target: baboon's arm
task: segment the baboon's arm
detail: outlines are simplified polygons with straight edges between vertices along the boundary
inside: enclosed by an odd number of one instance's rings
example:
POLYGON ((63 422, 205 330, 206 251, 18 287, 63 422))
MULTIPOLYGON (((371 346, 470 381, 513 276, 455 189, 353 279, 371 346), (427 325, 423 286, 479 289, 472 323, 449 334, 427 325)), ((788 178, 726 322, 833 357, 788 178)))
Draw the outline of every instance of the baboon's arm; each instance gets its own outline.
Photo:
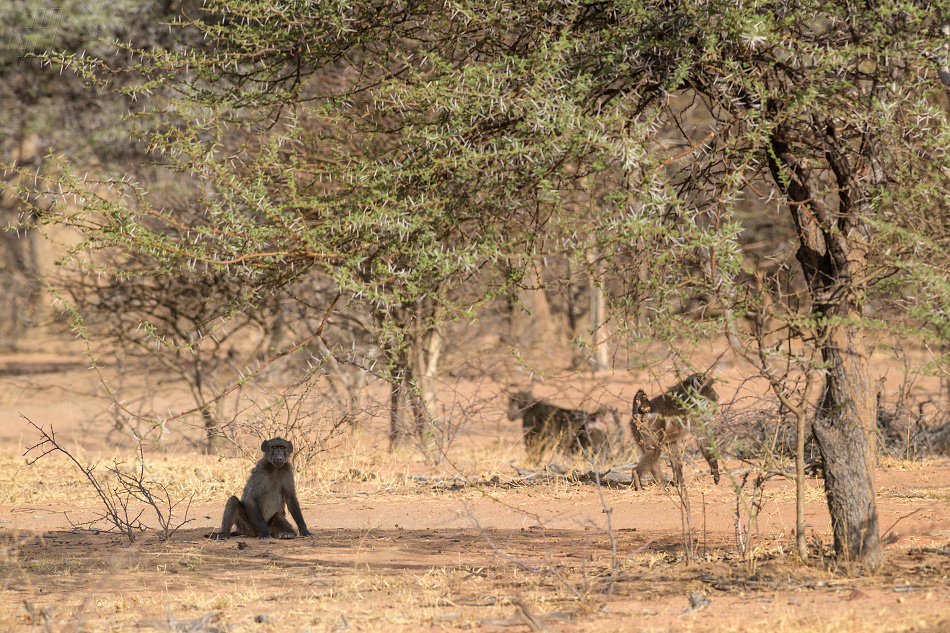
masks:
POLYGON ((297 525, 300 536, 312 536, 312 533, 308 529, 304 520, 295 491, 291 491, 292 493, 287 495, 286 504, 289 511, 297 525))

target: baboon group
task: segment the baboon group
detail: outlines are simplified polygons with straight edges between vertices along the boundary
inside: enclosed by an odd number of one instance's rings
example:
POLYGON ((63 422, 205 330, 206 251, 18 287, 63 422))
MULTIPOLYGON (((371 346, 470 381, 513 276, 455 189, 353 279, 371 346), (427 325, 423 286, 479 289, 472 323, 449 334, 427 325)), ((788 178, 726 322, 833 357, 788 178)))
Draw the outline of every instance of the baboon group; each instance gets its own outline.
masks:
MULTIPOLYGON (((226 503, 221 525, 210 537, 219 541, 234 536, 258 537, 263 540, 293 538, 297 535, 312 536, 305 523, 297 496, 292 462, 293 444, 277 436, 263 442, 260 448, 264 455, 253 468, 240 498, 232 495, 226 503), (296 522, 297 530, 287 521, 286 510, 296 522)), ((672 464, 674 484, 682 483, 682 441, 691 433, 693 420, 719 400, 712 386, 712 377, 697 372, 650 400, 642 389, 636 393, 632 405, 631 432, 643 455, 633 470, 631 485, 641 490, 643 475, 650 474, 658 484, 666 484, 659 461, 663 450, 668 450, 672 464)), ((510 395, 508 414, 509 420, 522 419, 523 435, 528 454, 536 458, 547 448, 556 448, 569 453, 596 453, 605 447, 610 433, 608 419, 616 429, 621 425, 619 412, 614 407, 602 407, 592 412, 559 407, 534 397, 528 391, 518 391, 510 395)), ((698 437, 699 448, 708 463, 715 482, 720 478, 717 457, 706 435, 698 437)))
POLYGON ((528 391, 520 391, 510 395, 508 414, 509 420, 522 419, 525 444, 529 454, 537 456, 546 448, 554 446, 570 453, 581 451, 597 452, 607 443, 609 432, 606 422, 609 415, 616 425, 620 425, 619 413, 614 407, 603 407, 593 412, 561 408, 534 397, 528 391))
MULTIPOLYGON (((712 385, 713 379, 705 373, 696 373, 679 382, 662 394, 650 400, 643 389, 638 390, 632 404, 630 427, 631 433, 643 455, 633 470, 631 485, 641 491, 644 475, 651 474, 657 483, 666 485, 659 459, 665 449, 669 454, 673 470, 673 483, 682 484, 682 462, 683 442, 691 433, 694 422, 718 401, 718 395, 712 385)), ((517 391, 509 396, 508 416, 510 420, 522 419, 523 436, 529 456, 536 460, 546 448, 557 448, 569 453, 582 451, 595 454, 603 449, 610 433, 605 422, 609 414, 616 428, 621 425, 618 411, 611 407, 603 407, 593 412, 562 408, 535 397, 528 391, 517 391)), ((709 436, 704 433, 698 436, 697 441, 700 450, 709 465, 714 481, 718 484, 720 476, 717 458, 709 436)))

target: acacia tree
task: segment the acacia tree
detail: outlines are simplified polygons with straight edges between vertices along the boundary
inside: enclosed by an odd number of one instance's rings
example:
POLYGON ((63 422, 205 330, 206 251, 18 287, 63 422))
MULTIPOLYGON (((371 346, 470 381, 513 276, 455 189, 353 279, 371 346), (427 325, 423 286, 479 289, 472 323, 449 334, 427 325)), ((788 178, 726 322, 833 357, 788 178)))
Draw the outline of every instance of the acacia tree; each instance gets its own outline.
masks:
MULTIPOLYGON (((480 305, 520 284, 524 272, 510 269, 473 295, 459 290, 484 270, 513 257, 533 259, 549 225, 570 225, 560 195, 611 160, 612 148, 592 141, 603 124, 603 117, 587 119, 582 125, 564 127, 559 119, 537 118, 536 98, 569 88, 556 62, 531 86, 522 85, 524 72, 547 59, 543 50, 512 68, 479 63, 467 53, 448 49, 457 27, 441 18, 435 29, 399 15, 371 17, 371 4, 302 6, 295 18, 281 3, 225 2, 210 5, 223 19, 188 25, 207 34, 211 51, 191 49, 184 54, 142 53, 143 61, 129 69, 144 76, 133 92, 143 95, 173 79, 182 96, 169 102, 152 99, 153 109, 141 117, 149 150, 161 155, 167 167, 203 183, 194 205, 206 211, 203 218, 183 217, 148 191, 128 182, 108 183, 121 191, 121 203, 68 175, 58 184, 85 197, 85 210, 59 217, 87 230, 95 243, 142 253, 190 276, 212 270, 243 279, 248 291, 234 307, 252 306, 256 298, 286 288, 313 268, 330 276, 353 302, 362 302, 373 315, 394 393, 409 385, 417 425, 429 400, 426 383, 438 358, 438 322, 473 315, 480 305), (472 98, 459 103, 457 80, 473 86, 472 98), (429 38, 442 52, 426 56, 420 48, 429 38), (586 157, 601 154, 598 166, 586 157), (365 32, 352 38, 354 25, 365 32)), ((65 55, 58 59, 95 82, 111 73, 104 62, 65 55)))
MULTIPOLYGON (((760 197, 759 214, 777 202, 795 227, 795 262, 805 281, 799 301, 784 307, 785 332, 822 353, 823 390, 815 427, 823 455, 836 549, 841 558, 877 565, 881 559, 871 461, 872 400, 864 340, 870 299, 883 296, 925 328, 946 333, 946 189, 948 127, 938 54, 948 41, 939 24, 947 3, 870 5, 761 2, 748 6, 720 0, 488 3, 475 0, 444 3, 366 1, 287 3, 274 0, 223 0, 207 5, 220 19, 191 24, 212 46, 175 53, 140 53, 138 94, 171 82, 181 96, 153 108, 146 138, 169 166, 202 181, 207 217, 185 223, 128 182, 121 203, 99 197, 76 178, 63 177, 64 191, 82 191, 97 222, 84 224, 105 243, 147 254, 189 272, 205 267, 240 277, 251 292, 275 292, 314 267, 331 276, 343 291, 383 316, 430 301, 425 318, 376 320, 390 342, 389 367, 405 366, 406 327, 426 333, 442 319, 476 314, 478 306, 518 284, 520 274, 502 274, 475 293, 457 291, 482 272, 549 254, 599 253, 588 274, 616 279, 610 301, 615 318, 635 332, 644 324, 675 342, 736 328, 753 301, 741 286, 740 200, 760 197), (606 191, 594 209, 578 214, 571 198, 606 191), (928 222, 944 229, 936 235, 921 235, 928 222)), ((114 70, 92 60, 63 55, 58 60, 95 80, 114 70)))
MULTIPOLYGON (((882 560, 873 481, 875 413, 864 332, 884 315, 869 318, 869 302, 892 298, 895 278, 919 293, 916 307, 934 311, 938 322, 947 305, 938 293, 946 286, 946 257, 933 250, 923 258, 908 251, 921 236, 912 225, 925 217, 946 219, 947 113, 943 84, 931 55, 943 43, 938 12, 908 2, 889 14, 874 7, 792 7, 768 3, 749 11, 727 11, 723 5, 717 14, 674 13, 684 25, 689 18, 708 43, 701 58, 684 70, 683 89, 698 95, 713 121, 706 160, 694 161, 695 171, 684 181, 694 194, 704 194, 709 204, 720 205, 743 192, 777 198, 792 218, 798 245, 794 255, 804 279, 802 309, 787 313, 792 318, 787 333, 820 352, 823 387, 813 429, 822 454, 836 550, 841 557, 875 566, 882 560)), ((683 122, 680 113, 671 111, 671 120, 683 122)), ((935 241, 944 242, 947 234, 940 232, 935 241)))

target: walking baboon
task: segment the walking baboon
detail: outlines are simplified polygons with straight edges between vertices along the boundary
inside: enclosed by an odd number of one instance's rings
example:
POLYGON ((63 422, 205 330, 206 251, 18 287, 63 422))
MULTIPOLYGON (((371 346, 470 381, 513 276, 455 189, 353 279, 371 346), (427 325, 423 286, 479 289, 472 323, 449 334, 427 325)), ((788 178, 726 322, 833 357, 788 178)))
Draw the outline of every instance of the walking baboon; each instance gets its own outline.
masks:
MULTIPOLYGON (((644 454, 632 473, 632 484, 638 491, 642 489, 641 477, 647 472, 651 473, 658 484, 666 484, 660 463, 661 454, 664 448, 668 448, 673 470, 673 481, 677 484, 682 483, 682 441, 690 432, 692 419, 704 405, 700 400, 718 402, 718 395, 712 387, 712 378, 702 373, 695 373, 671 388, 663 394, 650 400, 641 388, 635 395, 632 408, 631 431, 644 454)), ((719 484, 720 476, 718 462, 706 436, 697 438, 698 447, 708 463, 715 483, 719 484)))
POLYGON ((220 530, 211 535, 215 539, 226 539, 230 536, 244 535, 267 540, 277 537, 285 539, 294 538, 295 532, 285 515, 285 504, 296 523, 301 536, 312 536, 306 525, 300 509, 295 487, 293 467, 290 458, 293 452, 293 446, 291 442, 278 437, 263 442, 261 446, 264 455, 253 468, 243 491, 241 499, 233 496, 227 501, 220 530), (232 527, 236 528, 235 533, 231 532, 232 527))
POLYGON ((598 451, 607 441, 608 431, 605 420, 610 410, 607 406, 592 412, 580 410, 565 409, 536 398, 530 392, 520 391, 510 395, 508 415, 510 421, 522 417, 525 444, 529 454, 537 458, 548 446, 557 446, 566 452, 587 451, 598 451))

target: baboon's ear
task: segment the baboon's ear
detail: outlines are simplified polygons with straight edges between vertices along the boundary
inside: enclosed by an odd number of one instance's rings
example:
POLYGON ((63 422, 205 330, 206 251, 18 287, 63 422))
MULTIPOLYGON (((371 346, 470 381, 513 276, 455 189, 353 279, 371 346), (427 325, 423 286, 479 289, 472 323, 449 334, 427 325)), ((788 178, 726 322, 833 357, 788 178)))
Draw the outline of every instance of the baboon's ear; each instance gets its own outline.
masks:
POLYGON ((263 452, 267 452, 269 446, 270 440, 266 440, 262 443, 261 447, 261 451, 263 452))
POLYGON ((294 452, 293 444, 289 440, 285 440, 286 446, 287 444, 287 449, 288 455, 294 452))

